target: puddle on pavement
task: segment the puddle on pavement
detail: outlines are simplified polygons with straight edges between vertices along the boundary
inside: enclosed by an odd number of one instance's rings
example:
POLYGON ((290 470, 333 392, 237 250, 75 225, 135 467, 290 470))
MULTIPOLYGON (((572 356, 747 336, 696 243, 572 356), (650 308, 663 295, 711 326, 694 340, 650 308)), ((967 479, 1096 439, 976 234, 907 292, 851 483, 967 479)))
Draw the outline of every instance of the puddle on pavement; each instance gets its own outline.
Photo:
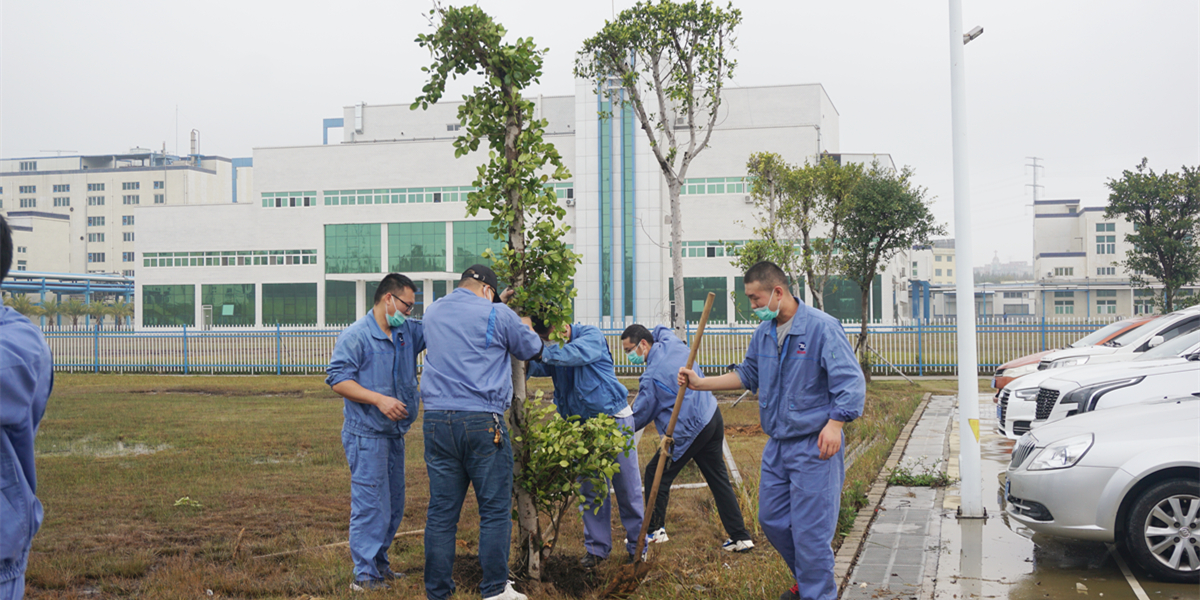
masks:
POLYGON ((171 448, 166 444, 151 446, 139 443, 127 444, 122 441, 99 441, 88 437, 81 439, 38 446, 36 456, 83 456, 101 458, 140 456, 150 455, 171 448))
MULTIPOLYGON (((984 483, 983 500, 989 519, 957 521, 951 511, 942 521, 942 550, 935 598, 942 600, 969 598, 1008 598, 1014 600, 1036 600, 1070 598, 1103 598, 1107 600, 1137 599, 1135 594, 1105 545, 1035 535, 1005 515, 1002 502, 1003 481, 1014 442, 995 433, 995 409, 989 394, 980 397, 981 469, 984 483)), ((1135 573, 1141 586, 1151 600, 1200 600, 1200 586, 1159 582, 1135 573)), ((951 448, 952 457, 958 448, 951 448)))

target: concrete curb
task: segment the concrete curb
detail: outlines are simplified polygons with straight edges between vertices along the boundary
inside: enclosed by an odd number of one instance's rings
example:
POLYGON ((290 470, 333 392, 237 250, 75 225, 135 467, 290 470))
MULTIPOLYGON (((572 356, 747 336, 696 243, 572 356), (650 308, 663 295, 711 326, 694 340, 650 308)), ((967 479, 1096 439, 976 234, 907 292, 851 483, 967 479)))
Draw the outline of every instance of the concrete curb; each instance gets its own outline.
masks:
POLYGON ((867 495, 867 505, 858 511, 853 528, 846 537, 835 556, 834 574, 839 590, 839 598, 845 588, 850 573, 866 539, 867 532, 881 503, 888 486, 887 482, 891 472, 899 463, 913 430, 919 421, 930 401, 933 393, 927 392, 905 426, 900 433, 885 464, 877 476, 867 495))

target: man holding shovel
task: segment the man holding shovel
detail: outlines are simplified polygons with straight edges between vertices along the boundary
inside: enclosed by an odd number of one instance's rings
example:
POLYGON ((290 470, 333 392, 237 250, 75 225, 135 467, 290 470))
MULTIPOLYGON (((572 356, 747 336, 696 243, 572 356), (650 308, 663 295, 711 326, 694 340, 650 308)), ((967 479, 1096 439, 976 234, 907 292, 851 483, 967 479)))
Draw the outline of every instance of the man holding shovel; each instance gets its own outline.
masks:
MULTIPOLYGON (((550 328, 536 317, 532 327, 546 345, 540 358, 529 363, 529 376, 552 377, 554 384, 554 402, 560 414, 565 418, 577 416, 584 420, 603 414, 613 416, 619 428, 625 430, 627 436, 632 436, 635 429, 632 411, 627 401, 628 391, 616 378, 612 357, 604 336, 598 328, 589 325, 567 324, 563 333, 567 342, 561 345, 549 343, 550 328)), ((626 532, 625 541, 626 550, 632 559, 642 525, 643 511, 638 457, 635 447, 627 455, 620 453, 614 458, 620 469, 610 482, 616 495, 621 520, 626 532)), ((605 495, 597 510, 597 498, 590 482, 584 480, 582 492, 587 500, 581 506, 584 525, 585 556, 580 560, 580 566, 586 569, 594 568, 607 557, 612 548, 610 495, 605 495)))
POLYGON ((342 441, 351 472, 351 512, 349 542, 355 573, 351 591, 388 589, 387 581, 397 576, 390 568, 388 550, 403 517, 405 501, 405 462, 404 437, 417 413, 416 356, 426 348, 422 322, 409 318, 415 302, 415 285, 408 277, 393 272, 383 278, 376 290, 372 310, 338 335, 325 382, 344 399, 342 441))
POLYGON ((844 475, 842 426, 861 415, 865 399, 865 381, 840 322, 825 313, 807 307, 789 292, 786 277, 777 265, 764 261, 753 266, 744 276, 745 293, 762 324, 755 330, 743 362, 732 373, 704 379, 685 367, 679 370, 678 382, 695 390, 733 390, 743 388, 758 391, 761 427, 770 436, 763 452, 759 497, 759 518, 765 534, 794 574, 796 585, 782 594, 780 600, 835 600, 838 591, 833 575, 834 559, 830 544, 836 528, 844 475))
MULTIPOLYGON (((722 416, 712 393, 687 390, 673 434, 674 443, 668 465, 664 470, 649 526, 651 540, 664 543, 668 538, 664 526, 671 484, 688 461, 695 461, 712 493, 721 521, 729 537, 721 546, 727 551, 744 552, 753 549, 754 545, 747 530, 724 463, 724 428, 722 416)), ((640 379, 638 394, 633 405, 635 429, 640 430, 653 421, 659 433, 666 430, 678 392, 678 371, 686 365, 689 349, 668 327, 658 325, 652 333, 639 323, 625 329, 621 336, 622 346, 632 364, 647 364, 640 379)), ((649 483, 661 457, 657 451, 646 466, 645 482, 649 483)), ((648 497, 651 491, 647 488, 644 493, 648 497)))

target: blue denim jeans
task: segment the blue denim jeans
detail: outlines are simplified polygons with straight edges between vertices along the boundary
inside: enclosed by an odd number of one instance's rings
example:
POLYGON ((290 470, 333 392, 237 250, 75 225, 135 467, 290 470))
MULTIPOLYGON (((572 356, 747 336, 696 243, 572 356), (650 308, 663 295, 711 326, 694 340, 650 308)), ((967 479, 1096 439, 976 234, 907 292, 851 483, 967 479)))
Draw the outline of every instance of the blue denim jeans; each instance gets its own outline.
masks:
POLYGON ((512 522, 513 451, 503 416, 485 412, 441 411, 425 410, 423 419, 424 451, 430 488, 425 535, 425 585, 428 600, 441 600, 453 594, 456 588, 452 577, 457 526, 468 485, 474 488, 480 517, 479 538, 479 557, 482 573, 480 588, 483 598, 503 593, 508 578, 512 522), (499 444, 494 440, 499 427, 499 444))
POLYGON ((351 473, 351 514, 349 532, 349 545, 353 561, 356 581, 382 580, 382 572, 390 567, 388 551, 403 517, 405 505, 405 451, 404 438, 366 437, 343 430, 342 441, 351 473))

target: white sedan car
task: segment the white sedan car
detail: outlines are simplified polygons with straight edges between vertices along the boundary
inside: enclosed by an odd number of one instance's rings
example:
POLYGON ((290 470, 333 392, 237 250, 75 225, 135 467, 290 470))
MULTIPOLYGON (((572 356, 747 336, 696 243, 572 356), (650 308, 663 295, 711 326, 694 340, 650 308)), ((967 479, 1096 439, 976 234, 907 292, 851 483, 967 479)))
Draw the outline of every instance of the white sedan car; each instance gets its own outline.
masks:
POLYGON ((1102 542, 1116 542, 1131 561, 1156 579, 1187 583, 1200 583, 1200 466, 1200 398, 1190 396, 1087 413, 1048 424, 1023 436, 1014 448, 1005 481, 1005 511, 1010 518, 1039 534, 1102 542))
POLYGON ((1128 331, 1101 345, 1081 348, 1069 348, 1051 353, 1041 359, 1038 370, 1070 367, 1094 363, 1100 356, 1119 355, 1135 356, 1174 338, 1200 329, 1200 307, 1190 307, 1163 316, 1145 325, 1128 331))
POLYGON ((1036 418, 1031 427, 1038 428, 1045 422, 1055 421, 1081 413, 1151 400, 1200 393, 1200 330, 1174 339, 1146 352, 1135 360, 1099 368, 1080 368, 1063 370, 1041 383, 1036 399, 1036 418))
MULTIPOLYGON (((1109 373, 1114 368, 1132 364, 1150 365, 1151 361, 1172 360, 1177 363, 1179 358, 1200 350, 1200 330, 1174 338, 1142 353, 1117 353, 1092 356, 1087 365, 1055 369, 1041 370, 1021 377, 1008 384, 1000 393, 997 409, 997 431, 1002 435, 1015 440, 1035 426, 1039 420, 1044 421, 1049 413, 1039 414, 1037 399, 1044 383, 1055 378, 1083 377, 1099 373, 1109 373)), ((1177 395, 1191 392, 1183 388, 1167 395, 1177 395)))

